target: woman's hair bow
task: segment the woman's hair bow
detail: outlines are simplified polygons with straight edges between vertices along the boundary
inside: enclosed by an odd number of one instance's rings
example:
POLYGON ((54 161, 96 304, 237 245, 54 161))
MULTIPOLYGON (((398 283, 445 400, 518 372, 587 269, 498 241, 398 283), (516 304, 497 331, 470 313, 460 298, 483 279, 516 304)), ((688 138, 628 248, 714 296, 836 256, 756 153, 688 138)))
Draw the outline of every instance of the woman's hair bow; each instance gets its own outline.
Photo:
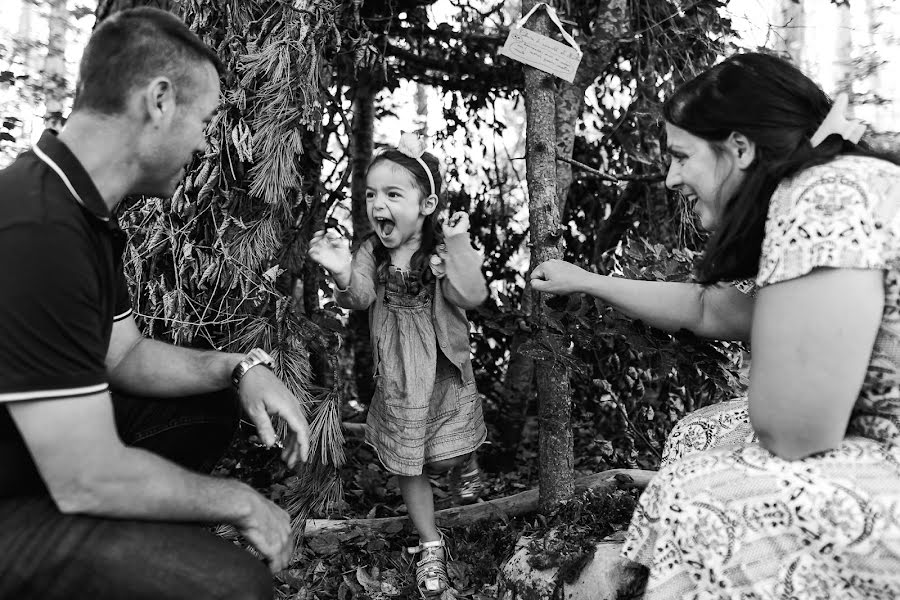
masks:
POLYGON ((838 134, 844 139, 855 144, 859 142, 866 128, 865 124, 857 120, 847 119, 845 115, 849 102, 847 93, 841 93, 836 98, 830 110, 822 123, 810 139, 812 147, 816 147, 829 136, 833 134, 838 134))

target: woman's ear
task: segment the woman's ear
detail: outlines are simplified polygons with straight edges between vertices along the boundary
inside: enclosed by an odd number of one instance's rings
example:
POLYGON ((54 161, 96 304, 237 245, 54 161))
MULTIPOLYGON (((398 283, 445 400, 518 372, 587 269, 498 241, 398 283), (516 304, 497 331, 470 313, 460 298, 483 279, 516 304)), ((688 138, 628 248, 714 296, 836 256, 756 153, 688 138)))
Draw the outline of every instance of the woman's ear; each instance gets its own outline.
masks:
POLYGON ((755 160, 756 156, 756 147, 755 143, 742 133, 736 132, 732 132, 727 141, 726 144, 734 155, 736 164, 740 170, 745 170, 751 166, 755 160))
POLYGON ((420 204, 420 215, 427 216, 431 214, 436 210, 438 203, 438 197, 434 194, 432 194, 422 200, 420 204))

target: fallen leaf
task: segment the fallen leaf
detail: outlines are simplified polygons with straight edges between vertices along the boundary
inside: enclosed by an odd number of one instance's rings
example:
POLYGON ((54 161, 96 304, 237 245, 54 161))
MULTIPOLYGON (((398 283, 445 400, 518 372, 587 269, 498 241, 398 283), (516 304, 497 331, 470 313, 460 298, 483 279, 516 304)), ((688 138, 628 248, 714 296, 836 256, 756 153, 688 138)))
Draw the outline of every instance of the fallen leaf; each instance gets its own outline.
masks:
POLYGON ((321 535, 310 538, 308 538, 307 543, 310 549, 317 554, 322 555, 330 555, 339 553, 340 539, 336 534, 330 533, 326 533, 321 535))
POLYGON ((367 593, 380 592, 381 590, 381 582, 377 577, 377 571, 371 574, 362 566, 358 566, 356 570, 356 578, 359 584, 362 585, 367 593))

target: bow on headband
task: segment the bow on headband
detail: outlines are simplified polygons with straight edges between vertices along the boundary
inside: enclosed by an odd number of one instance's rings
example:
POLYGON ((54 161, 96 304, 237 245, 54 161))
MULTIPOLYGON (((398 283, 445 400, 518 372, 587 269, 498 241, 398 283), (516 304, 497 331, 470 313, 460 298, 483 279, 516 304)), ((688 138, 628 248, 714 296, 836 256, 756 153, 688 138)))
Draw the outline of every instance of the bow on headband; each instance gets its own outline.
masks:
POLYGON ((414 133, 407 133, 401 135, 397 150, 403 154, 417 161, 423 168, 428 178, 430 186, 430 195, 435 195, 436 191, 434 179, 431 171, 424 161, 421 157, 426 151, 424 138, 414 133))
POLYGON ((842 92, 836 98, 829 112, 822 123, 810 139, 811 146, 815 148, 830 135, 837 134, 844 139, 853 143, 858 143, 866 128, 862 122, 846 118, 845 114, 849 103, 848 95, 842 92))

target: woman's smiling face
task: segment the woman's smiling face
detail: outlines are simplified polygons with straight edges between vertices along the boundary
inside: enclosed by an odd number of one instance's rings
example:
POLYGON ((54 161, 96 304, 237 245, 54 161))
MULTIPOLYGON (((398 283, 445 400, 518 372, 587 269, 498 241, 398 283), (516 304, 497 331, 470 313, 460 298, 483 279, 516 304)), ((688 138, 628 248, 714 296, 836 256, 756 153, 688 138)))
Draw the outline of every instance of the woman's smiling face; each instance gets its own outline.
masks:
POLYGON ((697 214, 704 229, 711 231, 717 227, 721 219, 723 209, 728 200, 734 196, 744 179, 744 170, 738 166, 736 159, 737 149, 727 142, 722 149, 716 148, 709 142, 688 132, 670 123, 666 123, 667 147, 671 160, 665 183, 668 188, 678 191, 693 205, 693 210, 697 214))
POLYGON ((367 176, 366 199, 366 210, 370 223, 384 246, 389 249, 394 249, 420 241, 422 226, 428 213, 423 207, 425 196, 418 186, 412 173, 402 166, 388 160, 383 160, 370 167, 367 176))

